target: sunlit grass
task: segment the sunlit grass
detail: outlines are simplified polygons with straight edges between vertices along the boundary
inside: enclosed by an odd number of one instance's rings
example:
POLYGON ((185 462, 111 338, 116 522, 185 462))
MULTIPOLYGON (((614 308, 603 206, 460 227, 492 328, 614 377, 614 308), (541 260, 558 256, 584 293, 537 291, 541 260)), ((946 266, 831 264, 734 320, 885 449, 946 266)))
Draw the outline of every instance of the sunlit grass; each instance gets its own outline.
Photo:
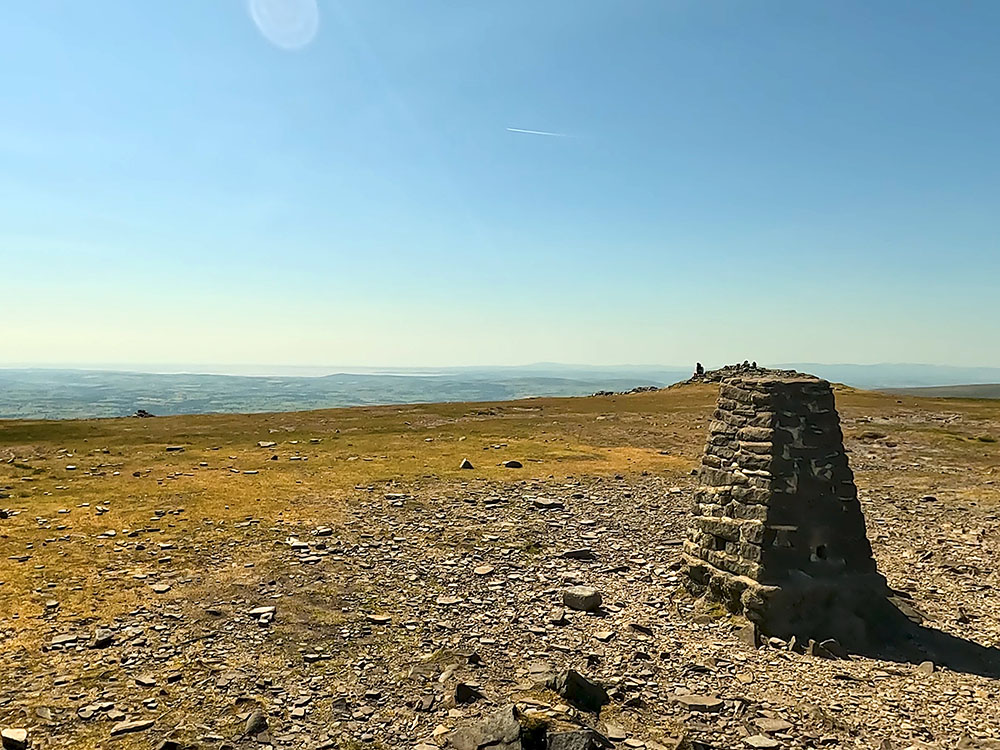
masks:
MULTIPOLYGON (((1 522, 0 601, 11 647, 33 645, 32 624, 43 616, 51 588, 57 589, 61 612, 103 622, 137 607, 150 596, 150 583, 169 577, 193 579, 194 584, 161 595, 181 605, 198 592, 211 593, 203 578, 206 551, 236 544, 232 570, 211 569, 211 577, 224 587, 252 577, 238 561, 243 543, 249 555, 260 528, 235 526, 252 517, 265 526, 337 526, 358 488, 406 488, 414 483, 499 481, 514 482, 649 472, 682 480, 696 464, 710 422, 715 393, 713 386, 694 386, 619 397, 539 399, 500 403, 397 406, 273 414, 188 416, 78 421, 0 421, 0 506, 22 512, 1 522), (176 543, 167 565, 157 563, 160 542, 176 543), (126 531, 153 526, 161 532, 129 539, 126 531), (509 458, 523 462, 521 470, 502 467, 509 458), (473 463, 472 471, 458 468, 465 457, 473 463), (184 512, 155 517, 155 510, 184 512), (258 447, 259 441, 274 441, 274 447, 258 447), (24 563, 8 559, 30 554, 24 563), (112 529, 114 538, 97 538, 112 529), (124 541, 128 552, 114 551, 124 541)), ((866 451, 878 451, 907 469, 858 470, 859 487, 889 483, 899 491, 937 492, 957 499, 996 502, 1000 497, 1000 446, 981 437, 1000 433, 1000 402, 901 398, 840 388, 836 396, 856 465, 866 451), (940 465, 962 467, 961 472, 941 473, 940 465)))

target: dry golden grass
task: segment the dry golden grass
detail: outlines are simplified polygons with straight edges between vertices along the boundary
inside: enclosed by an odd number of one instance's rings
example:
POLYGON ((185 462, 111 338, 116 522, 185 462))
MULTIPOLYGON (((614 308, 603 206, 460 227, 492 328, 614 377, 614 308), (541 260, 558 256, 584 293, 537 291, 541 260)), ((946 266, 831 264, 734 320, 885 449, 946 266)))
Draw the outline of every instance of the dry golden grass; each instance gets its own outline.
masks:
MULTIPOLYGON (((335 525, 354 486, 406 484, 418 480, 511 480, 649 472, 680 477, 697 464, 717 390, 711 386, 684 386, 657 392, 615 397, 528 400, 502 403, 415 405, 256 415, 215 415, 79 421, 0 421, 0 488, 7 486, 0 506, 23 511, 0 523, 0 603, 6 625, 24 646, 32 645, 31 625, 44 612, 47 588, 57 581, 61 610, 107 620, 137 607, 149 593, 148 583, 120 570, 111 576, 115 539, 95 537, 108 529, 121 532, 153 525, 162 527, 161 542, 188 541, 169 553, 174 576, 198 571, 211 544, 236 543, 253 535, 253 528, 236 525, 249 518, 275 523, 335 525), (179 509, 185 512, 151 522, 152 511, 179 509), (515 458, 524 463, 522 470, 504 469, 500 462, 515 458), (458 469, 463 457, 475 464, 472 472, 458 469), (258 441, 276 441, 274 448, 258 448, 258 441), (95 510, 102 503, 110 509, 101 516, 95 510), (183 452, 167 452, 167 446, 183 446, 183 452), (23 563, 8 558, 31 554, 23 563)), ((838 401, 860 486, 889 483, 902 491, 925 492, 929 486, 946 498, 1000 501, 1000 443, 988 440, 1000 438, 1000 402, 904 398, 838 388, 838 401), (867 463, 864 454, 874 451, 880 460, 867 463)), ((236 565, 222 580, 216 575, 215 586, 237 585, 250 575, 236 565)), ((156 571, 153 549, 143 571, 156 571)))

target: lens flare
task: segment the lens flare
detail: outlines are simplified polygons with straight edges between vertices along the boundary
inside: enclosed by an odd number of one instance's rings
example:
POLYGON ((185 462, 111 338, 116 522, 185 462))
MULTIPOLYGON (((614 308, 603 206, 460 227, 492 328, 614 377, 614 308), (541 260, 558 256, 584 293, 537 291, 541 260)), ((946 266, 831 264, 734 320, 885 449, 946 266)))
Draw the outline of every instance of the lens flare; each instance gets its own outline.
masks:
POLYGON ((254 22, 263 36, 275 46, 288 50, 295 50, 304 48, 311 42, 317 33, 319 22, 319 12, 316 0, 249 0, 249 11, 254 22))

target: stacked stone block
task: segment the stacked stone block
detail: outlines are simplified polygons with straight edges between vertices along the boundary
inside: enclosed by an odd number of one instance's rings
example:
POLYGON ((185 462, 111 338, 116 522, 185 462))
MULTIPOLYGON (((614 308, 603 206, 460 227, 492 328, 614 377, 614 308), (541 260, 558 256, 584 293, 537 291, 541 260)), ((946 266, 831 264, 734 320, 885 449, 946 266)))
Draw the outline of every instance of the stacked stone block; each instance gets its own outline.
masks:
POLYGON ((764 632, 782 637, 835 638, 847 643, 867 640, 873 614, 882 611, 887 590, 874 562, 829 383, 807 375, 761 371, 723 380, 700 470, 700 480, 695 499, 695 516, 684 548, 688 586, 696 593, 709 595, 758 624, 764 632))

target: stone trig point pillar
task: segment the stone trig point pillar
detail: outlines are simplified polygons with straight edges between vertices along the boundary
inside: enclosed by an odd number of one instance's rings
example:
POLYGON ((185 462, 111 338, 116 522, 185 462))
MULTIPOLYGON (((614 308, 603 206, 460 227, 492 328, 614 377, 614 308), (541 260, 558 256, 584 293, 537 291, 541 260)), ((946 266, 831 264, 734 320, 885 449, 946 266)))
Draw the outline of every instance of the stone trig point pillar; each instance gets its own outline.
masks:
POLYGON ((760 372, 723 379, 700 470, 693 523, 684 548, 688 587, 693 593, 708 595, 757 624, 765 634, 802 640, 835 638, 845 645, 866 644, 873 630, 894 621, 886 607, 886 580, 877 572, 847 457, 830 383, 808 375, 760 372))

